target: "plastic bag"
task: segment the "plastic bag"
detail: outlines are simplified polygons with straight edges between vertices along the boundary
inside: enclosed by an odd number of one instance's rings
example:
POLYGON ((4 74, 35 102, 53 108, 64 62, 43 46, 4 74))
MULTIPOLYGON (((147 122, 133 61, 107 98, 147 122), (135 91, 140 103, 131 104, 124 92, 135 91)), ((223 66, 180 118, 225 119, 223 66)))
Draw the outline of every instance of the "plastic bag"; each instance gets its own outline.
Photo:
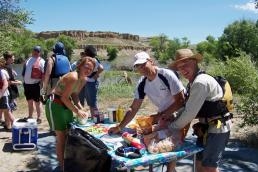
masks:
POLYGON ((160 153, 169 152, 175 149, 175 147, 179 146, 183 143, 181 139, 182 138, 182 134, 181 130, 174 130, 172 131, 168 129, 163 130, 157 131, 150 133, 152 134, 146 135, 144 137, 144 142, 147 148, 150 153, 160 153))
POLYGON ((71 127, 69 131, 67 136, 67 140, 65 148, 64 161, 64 171, 67 172, 72 172, 76 171, 81 172, 109 172, 111 167, 111 157, 107 152, 108 148, 102 141, 83 130, 78 128, 71 127))

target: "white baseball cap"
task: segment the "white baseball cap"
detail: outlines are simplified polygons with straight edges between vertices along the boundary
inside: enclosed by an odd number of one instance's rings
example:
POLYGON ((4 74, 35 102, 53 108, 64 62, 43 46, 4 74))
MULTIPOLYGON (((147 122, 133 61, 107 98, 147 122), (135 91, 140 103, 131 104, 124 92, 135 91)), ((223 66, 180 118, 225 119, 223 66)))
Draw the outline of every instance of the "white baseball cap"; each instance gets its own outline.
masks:
POLYGON ((148 61, 149 58, 150 60, 150 56, 145 52, 142 52, 138 53, 134 56, 135 60, 133 67, 134 66, 137 64, 142 64, 148 61))

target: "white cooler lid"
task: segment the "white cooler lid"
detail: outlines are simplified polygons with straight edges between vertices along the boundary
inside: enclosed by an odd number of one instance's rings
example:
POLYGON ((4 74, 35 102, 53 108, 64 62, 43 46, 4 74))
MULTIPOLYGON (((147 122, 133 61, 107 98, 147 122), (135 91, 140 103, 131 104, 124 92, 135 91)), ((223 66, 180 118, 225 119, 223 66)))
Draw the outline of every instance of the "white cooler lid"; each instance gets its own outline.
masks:
POLYGON ((20 119, 16 119, 13 124, 13 128, 21 128, 28 127, 33 128, 37 127, 37 123, 36 119, 27 119, 27 122, 16 122, 20 119))

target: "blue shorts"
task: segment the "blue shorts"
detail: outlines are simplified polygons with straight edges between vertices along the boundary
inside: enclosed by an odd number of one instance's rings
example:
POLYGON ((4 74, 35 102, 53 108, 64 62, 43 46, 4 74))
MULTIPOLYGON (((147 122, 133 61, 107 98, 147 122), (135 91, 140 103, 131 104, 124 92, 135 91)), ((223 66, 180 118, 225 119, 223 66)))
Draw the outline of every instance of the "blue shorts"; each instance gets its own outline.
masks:
POLYGON ((95 108, 97 107, 97 94, 99 83, 100 82, 96 81, 94 82, 87 82, 80 92, 79 95, 80 102, 84 107, 84 100, 86 99, 88 107, 89 106, 95 108))
POLYGON ((10 110, 11 108, 10 107, 9 100, 10 102, 9 96, 4 96, 0 98, 0 109, 6 109, 10 110))
MULTIPOLYGON (((197 160, 202 162, 202 166, 207 167, 218 167, 220 161, 222 157, 222 154, 224 150, 229 139, 230 133, 231 132, 226 132, 228 133, 208 133, 206 144, 202 147, 204 147, 204 150, 201 152, 197 153, 197 160)), ((197 140, 197 145, 201 146, 202 145, 202 140, 197 140)))

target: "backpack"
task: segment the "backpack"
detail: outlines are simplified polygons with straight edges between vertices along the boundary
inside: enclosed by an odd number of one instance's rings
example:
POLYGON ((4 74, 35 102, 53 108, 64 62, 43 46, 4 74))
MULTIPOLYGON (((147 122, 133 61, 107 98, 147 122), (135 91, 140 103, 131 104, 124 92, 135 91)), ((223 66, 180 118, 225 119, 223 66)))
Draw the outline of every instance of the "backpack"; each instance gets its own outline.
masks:
POLYGON ((233 104, 233 96, 230 84, 229 83, 224 77, 220 76, 214 76, 214 79, 218 82, 221 87, 223 91, 223 96, 222 100, 226 105, 228 111, 231 112, 232 112, 234 107, 233 104))
MULTIPOLYGON (((144 77, 142 81, 139 85, 138 89, 139 93, 139 97, 142 98, 145 96, 144 89, 146 82, 147 77, 144 77)), ((159 73, 158 72, 158 77, 161 79, 168 89, 170 92, 170 87, 169 83, 167 79, 163 74, 159 73)), ((173 70, 172 70, 178 79, 179 79, 179 76, 177 72, 173 70)))
MULTIPOLYGON (((222 99, 214 102, 210 101, 205 101, 203 105, 197 115, 198 119, 200 117, 210 118, 218 115, 219 114, 223 114, 223 115, 227 112, 232 112, 233 110, 233 97, 231 88, 229 83, 224 77, 220 76, 215 76, 209 75, 212 76, 214 78, 221 87, 223 91, 223 95, 222 99)), ((188 83, 187 88, 187 92, 186 96, 188 99, 190 92, 190 86, 188 83)), ((204 70, 203 72, 202 70, 198 72, 196 76, 197 76, 200 74, 206 74, 204 70)), ((233 114, 231 113, 231 118, 233 114)))
POLYGON ((111 166, 111 161, 112 163, 111 157, 108 153, 108 148, 101 140, 97 138, 85 131, 79 128, 75 128, 73 125, 69 130, 67 134, 67 138, 65 147, 64 158, 64 172, 110 172, 111 166))
MULTIPOLYGON (((41 71, 40 65, 40 61, 41 57, 39 57, 35 62, 32 67, 31 76, 31 78, 36 79, 41 79, 44 73, 41 71)), ((26 63, 27 65, 28 60, 26 60, 23 66, 22 73, 23 78, 25 75, 26 67, 26 63)))
POLYGON ((33 79, 42 79, 43 74, 41 70, 40 63, 40 59, 41 59, 39 56, 38 58, 32 66, 31 77, 33 79))
MULTIPOLYGON (((11 84, 11 86, 10 84, 8 88, 10 95, 10 99, 14 99, 18 97, 19 97, 19 91, 17 85, 15 85, 11 84)), ((13 73, 13 69, 10 67, 6 67, 6 69, 10 77, 9 80, 11 81, 15 81, 15 77, 13 73)))
MULTIPOLYGON (((51 57, 54 63, 52 69, 51 73, 50 78, 58 78, 71 71, 70 63, 68 58, 66 58, 68 57, 60 54, 53 54, 51 57)), ((46 73, 47 65, 48 64, 46 61, 45 65, 46 63, 44 70, 46 73)))

